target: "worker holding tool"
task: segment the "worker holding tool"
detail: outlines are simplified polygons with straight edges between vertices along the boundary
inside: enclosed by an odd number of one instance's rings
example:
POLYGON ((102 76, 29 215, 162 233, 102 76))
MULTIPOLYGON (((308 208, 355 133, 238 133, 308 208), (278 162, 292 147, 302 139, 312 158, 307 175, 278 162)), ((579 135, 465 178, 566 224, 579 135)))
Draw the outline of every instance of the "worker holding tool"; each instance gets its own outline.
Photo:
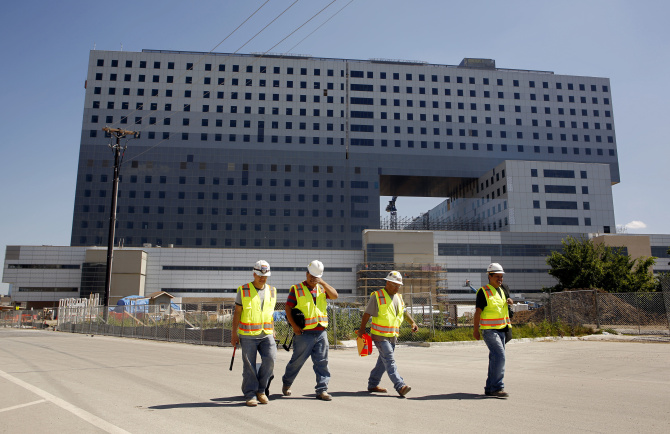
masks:
POLYGON ((269 401, 265 391, 272 376, 276 357, 276 344, 274 338, 274 322, 273 317, 276 301, 277 290, 266 283, 271 271, 268 262, 260 260, 253 266, 253 281, 237 288, 232 328, 231 344, 235 347, 239 341, 241 345, 243 364, 243 373, 242 390, 247 406, 255 407, 259 404, 267 404, 269 401), (260 369, 256 368, 256 354, 260 354, 261 360, 260 369))
POLYGON ((503 398, 510 396, 504 389, 505 355, 506 333, 511 330, 511 324, 508 305, 512 305, 513 301, 503 287, 503 279, 504 271, 502 266, 497 263, 491 263, 487 269, 489 283, 478 290, 476 297, 476 307, 474 319, 474 328, 473 335, 476 340, 483 338, 489 350, 489 357, 488 374, 485 386, 485 395, 503 398))
POLYGON ((326 330, 328 326, 327 299, 338 299, 338 291, 322 279, 324 267, 320 261, 316 260, 307 265, 306 280, 291 287, 286 303, 285 309, 287 318, 295 334, 293 353, 282 378, 283 384, 282 392, 284 396, 291 396, 291 386, 307 358, 311 356, 314 371, 316 375, 316 398, 325 401, 329 401, 333 398, 327 391, 330 375, 328 367, 328 352, 329 344, 326 330), (296 322, 291 312, 295 306, 304 316, 304 327, 300 327, 296 322))
POLYGON ((411 325, 412 332, 416 332, 418 327, 415 321, 405 309, 405 305, 402 297, 398 292, 403 283, 401 274, 397 271, 392 271, 387 275, 385 287, 372 293, 361 322, 360 328, 356 332, 359 337, 363 337, 369 319, 372 318, 371 337, 379 353, 377 362, 370 374, 368 381, 368 392, 386 393, 388 389, 378 386, 385 370, 399 395, 404 397, 411 389, 399 374, 394 357, 394 351, 401 324, 405 318, 411 325))

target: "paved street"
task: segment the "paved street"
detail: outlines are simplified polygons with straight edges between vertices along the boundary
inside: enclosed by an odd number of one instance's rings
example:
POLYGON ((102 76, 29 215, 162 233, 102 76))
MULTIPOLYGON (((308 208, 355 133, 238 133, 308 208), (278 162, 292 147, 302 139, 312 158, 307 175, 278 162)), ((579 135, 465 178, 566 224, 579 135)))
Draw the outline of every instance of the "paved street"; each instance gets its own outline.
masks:
MULTIPOLYGON (((397 432, 472 432, 486 430, 484 415, 497 414, 501 422, 496 432, 627 432, 670 433, 670 406, 667 398, 670 387, 670 348, 669 344, 586 340, 514 342, 508 346, 506 388, 512 397, 505 400, 482 397, 488 354, 483 343, 421 347, 399 346, 396 351, 400 374, 413 389, 406 399, 393 394, 372 396, 365 391, 368 373, 376 359, 376 350, 371 357, 359 358, 354 349, 330 350, 330 366, 332 376, 329 391, 335 398, 329 403, 314 399, 314 374, 308 361, 293 386, 293 397, 280 397, 280 378, 291 355, 280 348, 269 405, 248 408, 243 405, 241 394, 241 363, 239 353, 232 372, 228 370, 232 349, 34 330, 0 329, 0 432, 136 433, 231 432, 360 432, 365 429, 390 429, 397 432)), ((392 388, 387 376, 381 386, 392 388)))

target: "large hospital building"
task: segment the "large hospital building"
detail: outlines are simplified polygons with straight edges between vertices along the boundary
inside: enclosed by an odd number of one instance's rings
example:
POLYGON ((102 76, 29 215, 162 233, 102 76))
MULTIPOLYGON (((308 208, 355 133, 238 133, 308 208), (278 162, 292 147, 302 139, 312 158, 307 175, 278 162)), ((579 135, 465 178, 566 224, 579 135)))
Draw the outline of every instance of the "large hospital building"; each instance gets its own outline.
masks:
MULTIPOLYGON (((154 275, 145 275, 143 284, 181 296, 226 294, 245 281, 248 273, 240 271, 261 254, 278 265, 278 276, 301 279, 293 268, 315 256, 331 257, 339 285, 352 294, 362 292, 357 271, 364 262, 437 263, 444 271, 440 290, 455 293, 465 277, 477 283, 476 271, 492 259, 516 264, 520 291, 532 292, 553 284, 543 259, 567 235, 615 233, 612 186, 620 181, 610 83, 608 78, 563 75, 542 71, 497 68, 493 59, 465 59, 457 66, 388 59, 355 60, 291 55, 231 54, 145 50, 141 52, 91 51, 88 69, 70 249, 81 267, 67 287, 81 292, 86 251, 107 244, 113 160, 109 145, 112 139, 101 130, 106 126, 139 132, 138 138, 128 139, 121 172, 115 245, 144 252, 148 263, 160 255, 154 275), (444 197, 448 199, 405 227, 392 226, 405 234, 432 235, 418 243, 420 252, 394 257, 414 243, 394 246, 394 231, 380 231, 380 196, 444 197), (464 254, 458 249, 479 244, 489 247, 464 254), (174 248, 171 261, 157 249, 174 248), (174 272, 187 278, 171 284, 174 272), (452 265, 469 257, 470 265, 452 265)), ((21 268, 21 246, 9 246, 3 281, 12 280, 13 295, 45 292, 20 281, 18 269, 35 273, 35 268, 21 268)), ((670 240, 651 236, 646 245, 657 253, 670 240)))

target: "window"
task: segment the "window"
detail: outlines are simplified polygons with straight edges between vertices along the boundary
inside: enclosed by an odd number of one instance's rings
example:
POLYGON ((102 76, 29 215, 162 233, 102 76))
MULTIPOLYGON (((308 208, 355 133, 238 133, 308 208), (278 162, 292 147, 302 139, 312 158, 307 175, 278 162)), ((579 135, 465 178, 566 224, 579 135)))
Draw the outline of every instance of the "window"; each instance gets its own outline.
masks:
POLYGON ((547 224, 549 225, 572 226, 577 226, 578 224, 578 218, 576 217, 547 217, 547 224))
POLYGON ((564 185, 545 185, 544 188, 545 193, 566 194, 576 194, 576 186, 564 185))

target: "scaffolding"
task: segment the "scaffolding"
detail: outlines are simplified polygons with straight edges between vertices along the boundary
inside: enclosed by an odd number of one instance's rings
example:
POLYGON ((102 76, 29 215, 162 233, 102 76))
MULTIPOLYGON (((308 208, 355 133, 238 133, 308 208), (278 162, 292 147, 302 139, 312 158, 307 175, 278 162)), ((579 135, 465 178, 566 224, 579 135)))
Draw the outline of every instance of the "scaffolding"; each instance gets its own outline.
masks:
POLYGON ((401 273, 403 277, 403 285, 399 292, 404 294, 417 293, 430 293, 437 300, 446 302, 447 294, 447 272, 444 266, 439 264, 425 263, 364 262, 358 265, 356 275, 356 288, 358 294, 367 295, 384 287, 386 283, 384 279, 390 271, 397 271, 401 273))
POLYGON ((423 214, 418 217, 402 217, 392 216, 389 218, 380 218, 380 229, 385 230, 429 230, 452 231, 486 231, 488 230, 482 219, 475 217, 465 217, 451 220, 430 218, 429 214, 423 214))

